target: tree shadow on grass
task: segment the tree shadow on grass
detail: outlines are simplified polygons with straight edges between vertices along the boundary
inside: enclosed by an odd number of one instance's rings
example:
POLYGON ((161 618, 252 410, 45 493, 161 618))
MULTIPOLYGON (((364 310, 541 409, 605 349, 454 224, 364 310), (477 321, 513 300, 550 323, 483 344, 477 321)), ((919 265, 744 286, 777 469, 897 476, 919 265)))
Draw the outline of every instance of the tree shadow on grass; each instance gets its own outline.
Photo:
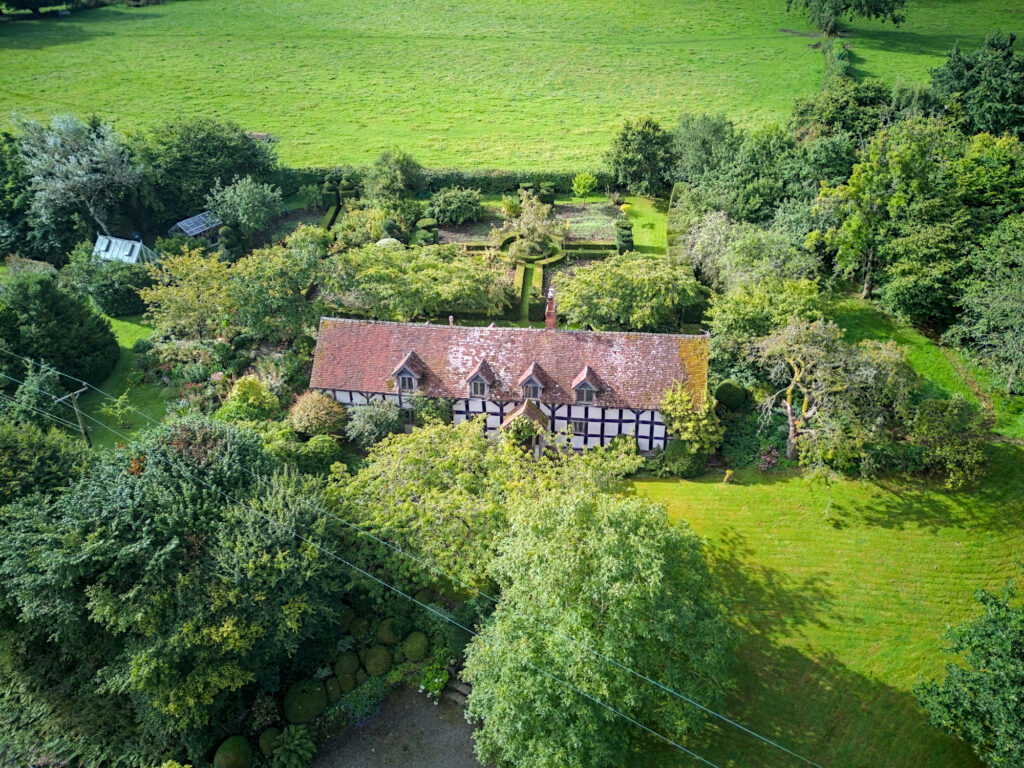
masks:
POLYGON ((0 49, 19 50, 41 50, 57 46, 72 45, 93 38, 114 36, 115 32, 107 29, 110 25, 129 23, 158 22, 164 14, 151 6, 120 13, 104 13, 101 18, 94 16, 92 10, 75 10, 71 17, 28 19, 0 24, 0 49))
POLYGON ((886 493, 835 502, 829 511, 835 525, 869 525, 892 529, 902 529, 912 526, 934 531, 947 528, 976 529, 1001 532, 1024 531, 1024 447, 1006 443, 992 443, 986 446, 987 465, 985 475, 976 486, 956 491, 945 491, 937 480, 918 477, 886 478, 877 483, 886 493))
MULTIPOLYGON (((933 766, 937 768, 981 768, 967 748, 930 726, 912 693, 898 689, 850 669, 828 649, 812 655, 799 648, 806 627, 824 627, 839 621, 831 609, 837 598, 818 577, 800 579, 752 562, 752 553, 742 533, 728 529, 711 556, 712 569, 721 582, 728 604, 727 612, 736 634, 733 690, 726 693, 716 711, 784 747, 826 766, 933 766)), ((688 748, 722 768, 784 768, 808 765, 804 761, 720 719, 710 716, 706 733, 685 743, 688 748)), ((637 766, 695 766, 700 763, 663 744, 655 744, 637 766)), ((879 653, 886 649, 872 645, 866 652, 879 653)), ((708 692, 707 703, 714 702, 714 692, 708 692)))

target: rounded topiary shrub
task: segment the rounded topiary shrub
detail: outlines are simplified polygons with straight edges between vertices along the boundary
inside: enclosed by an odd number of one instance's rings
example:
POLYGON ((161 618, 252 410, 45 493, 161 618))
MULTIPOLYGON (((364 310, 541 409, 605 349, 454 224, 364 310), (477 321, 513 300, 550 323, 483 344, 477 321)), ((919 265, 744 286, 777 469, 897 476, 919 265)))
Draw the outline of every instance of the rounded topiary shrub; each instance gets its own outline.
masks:
POLYGON ((727 379, 721 382, 715 390, 714 396, 717 402, 727 410, 732 411, 737 411, 743 409, 747 402, 748 398, 748 392, 743 386, 732 380, 727 379))
POLYGON ((360 664, 360 660, 358 654, 353 651, 347 651, 339 656, 334 663, 333 670, 336 676, 340 677, 346 674, 353 675, 358 671, 360 664))
POLYGON ((258 746, 261 753, 265 756, 269 757, 273 752, 277 739, 281 734, 281 730, 275 727, 268 727, 259 734, 258 741, 258 746))
POLYGON ((251 768, 253 753, 251 746, 243 736, 237 735, 228 738, 218 748, 214 756, 213 763, 214 768, 251 768))
POLYGON ((380 645, 376 645, 367 650, 366 657, 366 670, 369 675, 376 676, 380 676, 386 674, 391 668, 392 659, 390 651, 385 647, 380 645))
POLYGON ((432 195, 428 208, 429 217, 442 225, 453 225, 457 226, 467 222, 474 222, 480 220, 484 214, 481 202, 481 194, 479 190, 456 187, 444 187, 432 195))
POLYGON ((425 658, 429 650, 429 640, 426 634, 420 631, 414 631, 405 640, 402 645, 402 649, 406 658, 412 661, 420 661, 425 658))
POLYGON ((348 417, 346 409, 334 399, 316 391, 308 391, 298 397, 289 412, 289 423, 295 431, 311 436, 320 435, 340 434, 344 429, 348 417))
POLYGON ((674 476, 682 478, 693 478, 705 473, 708 455, 702 452, 693 453, 689 451, 689 447, 686 442, 679 440, 673 440, 666 447, 663 460, 665 469, 674 476))
POLYGON ((428 230, 436 230, 438 226, 438 221, 434 218, 427 217, 418 220, 415 225, 417 229, 428 230))
POLYGON ((286 719, 290 722, 299 724, 311 722, 323 712, 327 705, 327 695, 325 686, 320 680, 306 679, 292 684, 285 694, 283 706, 286 719))
POLYGON ((325 689, 326 691, 328 704, 332 704, 336 702, 340 699, 341 693, 340 683, 337 677, 332 677, 325 680, 325 689))
POLYGON ((339 612, 337 621, 339 629, 343 635, 349 632, 352 622, 356 614, 354 610, 350 607, 345 607, 339 612))
POLYGON ((337 677, 339 686, 342 693, 347 693, 355 689, 356 685, 356 674, 342 674, 337 677))
POLYGON ((356 685, 360 685, 366 681, 368 676, 364 669, 360 668, 357 672, 355 676, 355 681, 356 685))
POLYGON ((371 624, 369 620, 362 616, 357 616, 353 618, 348 632, 355 637, 360 643, 370 641, 371 624))
POLYGON ((387 646, 395 645, 399 642, 399 638, 396 627, 396 620, 391 618, 383 620, 378 629, 377 638, 380 643, 387 646))

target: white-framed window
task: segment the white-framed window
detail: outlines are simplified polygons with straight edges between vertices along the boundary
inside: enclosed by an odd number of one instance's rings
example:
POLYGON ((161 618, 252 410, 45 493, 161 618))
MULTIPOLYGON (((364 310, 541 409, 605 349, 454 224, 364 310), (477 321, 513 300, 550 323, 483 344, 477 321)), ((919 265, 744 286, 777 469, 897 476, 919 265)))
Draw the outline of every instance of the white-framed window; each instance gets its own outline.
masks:
POLYGON ((582 385, 576 389, 576 402, 580 404, 589 404, 594 402, 596 393, 594 389, 587 385, 582 385))
POLYGON ((415 388, 415 380, 413 376, 407 373, 403 373, 398 376, 399 391, 406 392, 413 391, 415 388))
POLYGON ((587 433, 587 423, 585 420, 575 419, 570 421, 570 426, 574 435, 581 436, 585 436, 587 433))
POLYGON ((531 400, 540 400, 540 386, 535 383, 528 383, 523 385, 524 398, 531 400))
POLYGON ((470 393, 471 397, 480 397, 482 398, 487 396, 487 386, 486 382, 480 379, 475 379, 470 382, 470 393))

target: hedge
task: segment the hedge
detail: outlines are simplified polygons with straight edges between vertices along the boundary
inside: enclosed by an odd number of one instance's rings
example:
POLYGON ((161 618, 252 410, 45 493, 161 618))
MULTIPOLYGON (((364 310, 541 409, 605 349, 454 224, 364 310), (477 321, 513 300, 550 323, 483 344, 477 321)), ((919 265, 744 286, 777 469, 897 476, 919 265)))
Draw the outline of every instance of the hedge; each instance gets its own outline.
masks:
MULTIPOLYGON (((521 184, 531 184, 536 189, 546 184, 552 185, 557 193, 572 194, 572 180, 580 170, 587 170, 596 176, 598 189, 615 186, 614 175, 608 170, 583 169, 560 171, 494 170, 464 170, 456 168, 425 169, 428 193, 433 193, 445 187, 457 186, 479 190, 484 194, 505 194, 517 191, 521 184)), ((271 181, 282 189, 285 197, 295 193, 303 186, 312 185, 319 187, 328 179, 336 181, 346 174, 360 183, 367 167, 346 166, 314 167, 301 168, 279 167, 271 181)))

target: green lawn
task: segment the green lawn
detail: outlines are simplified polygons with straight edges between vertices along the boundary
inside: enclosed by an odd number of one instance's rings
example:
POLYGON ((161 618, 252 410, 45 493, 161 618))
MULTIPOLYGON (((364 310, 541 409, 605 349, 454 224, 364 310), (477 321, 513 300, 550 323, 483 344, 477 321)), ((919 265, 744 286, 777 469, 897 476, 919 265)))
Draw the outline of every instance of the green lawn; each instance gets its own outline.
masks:
POLYGON ((958 393, 987 410, 993 417, 993 432, 1005 438, 1024 440, 1024 396, 1007 396, 1004 391, 1006 383, 971 361, 957 349, 949 347, 939 347, 914 328, 899 323, 866 301, 851 297, 836 303, 834 315, 836 320, 846 331, 846 338, 851 341, 870 339, 882 341, 893 340, 909 350, 909 361, 918 373, 927 380, 931 395, 946 396, 958 393))
POLYGON ((823 78, 821 58, 805 37, 780 31, 784 28, 809 29, 799 14, 787 15, 781 0, 706 0, 682 3, 606 0, 527 0, 497 4, 480 0, 404 0, 383 5, 373 0, 247 0, 202 0, 136 8, 116 7, 76 12, 69 18, 0 24, 0 120, 15 112, 37 116, 62 111, 109 116, 124 130, 195 114, 234 118, 247 128, 277 135, 282 160, 297 165, 367 162, 389 145, 401 145, 429 166, 569 168, 598 166, 612 134, 625 117, 649 112, 671 121, 683 110, 722 111, 750 125, 786 116, 794 96, 814 92, 823 78))
POLYGON ((956 45, 965 48, 978 47, 989 33, 999 29, 1020 34, 1024 29, 1024 5, 1018 0, 930 0, 918 2, 908 0, 906 7, 906 23, 897 29, 890 24, 860 21, 841 25, 844 40, 850 47, 855 76, 881 77, 888 82, 927 80, 926 71, 942 65, 946 52, 956 45))
POLYGON ((627 213, 628 217, 633 223, 633 232, 634 244, 638 252, 663 254, 667 252, 667 200, 638 197, 628 197, 624 199, 631 206, 627 213))
MULTIPOLYGON (((729 596, 729 611, 739 633, 736 691, 727 698, 724 713, 831 768, 882 766, 925 768, 971 768, 980 765, 967 750, 928 725, 911 692, 918 675, 939 673, 945 661, 940 651, 944 628, 974 613, 973 592, 980 587, 995 588, 1015 574, 1024 543, 1024 447, 994 443, 987 482, 977 490, 951 493, 922 480, 812 484, 793 473, 762 473, 755 469, 739 470, 736 484, 723 485, 721 472, 696 481, 636 481, 636 491, 666 505, 672 518, 685 520, 713 546, 715 567, 729 596)), ((780 768, 802 764, 730 728, 716 728, 708 737, 688 746, 720 766, 780 768)))
MULTIPOLYGON (((130 348, 137 339, 150 337, 152 328, 144 324, 139 317, 109 319, 121 349, 120 358, 112 373, 99 388, 114 397, 120 396, 128 387, 128 378, 135 357, 130 348)), ((141 428, 149 426, 149 421, 137 414, 132 414, 128 427, 123 427, 99 409, 110 400, 91 389, 79 400, 84 412, 106 425, 128 436, 141 428)), ((159 385, 142 383, 132 388, 130 398, 132 406, 153 419, 162 419, 167 409, 159 385)), ((122 439, 86 418, 92 440, 97 447, 103 449, 111 448, 122 439)))

